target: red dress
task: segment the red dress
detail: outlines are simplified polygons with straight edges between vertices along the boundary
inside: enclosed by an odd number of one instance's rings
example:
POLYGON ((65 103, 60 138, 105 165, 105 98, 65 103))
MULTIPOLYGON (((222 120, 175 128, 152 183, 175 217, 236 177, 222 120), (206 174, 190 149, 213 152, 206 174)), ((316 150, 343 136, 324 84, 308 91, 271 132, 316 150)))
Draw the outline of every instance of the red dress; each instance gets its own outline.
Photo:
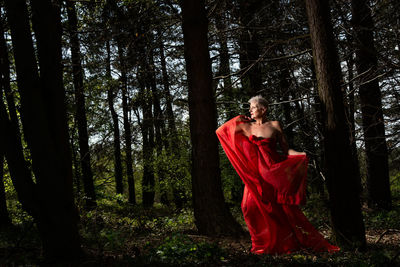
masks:
POLYGON ((330 244, 310 223, 297 205, 305 203, 305 196, 307 169, 308 160, 306 155, 290 155, 284 156, 279 154, 276 149, 276 140, 272 138, 259 138, 255 136, 246 137, 237 126, 241 123, 245 123, 237 116, 221 126, 216 132, 224 150, 230 161, 243 181, 245 186, 242 203, 242 211, 252 239, 252 247, 251 252, 258 254, 262 253, 273 254, 289 253, 303 249, 310 249, 316 252, 328 251, 332 252, 340 249, 330 244))

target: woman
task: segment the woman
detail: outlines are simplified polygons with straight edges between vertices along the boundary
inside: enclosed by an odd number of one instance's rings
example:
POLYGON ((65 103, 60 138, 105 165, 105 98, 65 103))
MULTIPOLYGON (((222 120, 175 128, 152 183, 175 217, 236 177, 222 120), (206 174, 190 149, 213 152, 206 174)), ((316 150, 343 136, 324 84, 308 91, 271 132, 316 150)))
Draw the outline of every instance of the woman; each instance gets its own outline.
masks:
POLYGON ((279 121, 268 121, 267 116, 267 101, 259 95, 249 99, 251 118, 241 115, 234 118, 222 125, 216 132, 227 156, 245 184, 242 203, 242 211, 252 239, 252 247, 251 252, 259 254, 265 253, 270 254, 290 253, 302 249, 308 249, 318 252, 327 251, 332 252, 340 249, 328 243, 320 233, 311 225, 298 206, 305 203, 306 176, 308 159, 304 152, 298 152, 289 148, 279 121), (283 154, 277 153, 277 142, 279 144, 283 154))

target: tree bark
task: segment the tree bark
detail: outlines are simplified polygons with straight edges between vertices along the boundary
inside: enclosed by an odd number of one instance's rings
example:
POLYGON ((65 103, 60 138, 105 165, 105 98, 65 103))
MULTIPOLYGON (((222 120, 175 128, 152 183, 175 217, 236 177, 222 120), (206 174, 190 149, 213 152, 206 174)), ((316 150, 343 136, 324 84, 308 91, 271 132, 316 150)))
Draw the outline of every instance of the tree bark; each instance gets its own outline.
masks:
MULTIPOLYGON (((350 134, 350 142, 352 149, 352 153, 353 163, 355 167, 356 172, 356 176, 359 181, 360 188, 359 191, 361 192, 362 191, 361 182, 360 165, 359 164, 357 147, 356 140, 356 136, 355 117, 354 119, 355 113, 355 100, 354 83, 352 82, 353 78, 353 66, 354 64, 353 53, 351 53, 347 62, 348 72, 348 80, 350 81, 348 87, 348 106, 349 112, 350 134)), ((351 38, 349 35, 347 38, 351 38)))
POLYGON ((11 225, 11 222, 7 208, 6 196, 5 192, 4 179, 4 154, 3 147, 0 147, 0 228, 11 225))
POLYGON ((227 112, 227 118, 233 118, 236 114, 235 101, 235 97, 234 90, 232 86, 232 81, 230 76, 231 72, 230 67, 230 59, 228 45, 227 29, 226 0, 220 2, 219 13, 215 18, 215 24, 217 31, 217 35, 219 46, 219 75, 225 77, 223 80, 223 99, 225 103, 224 107, 227 112))
POLYGON ((325 162, 327 185, 331 206, 330 208, 334 234, 337 242, 342 246, 354 248, 363 248, 366 242, 365 237, 365 231, 360 207, 359 192, 359 185, 356 176, 356 171, 352 163, 349 128, 346 122, 346 117, 341 88, 341 72, 335 45, 330 17, 330 9, 327 1, 311 0, 306 0, 306 7, 313 51, 314 62, 318 84, 318 91, 320 96, 322 107, 322 111, 324 118, 324 136, 325 162))
POLYGON ((167 71, 164 50, 164 44, 162 38, 161 31, 159 34, 160 64, 161 63, 162 78, 164 91, 163 93, 165 98, 166 104, 166 115, 168 130, 168 138, 170 143, 169 145, 176 156, 179 150, 179 146, 178 135, 176 126, 175 119, 172 106, 173 100, 172 96, 170 92, 169 79, 167 71))
POLYGON ((121 156, 120 140, 119 119, 114 107, 114 102, 115 96, 114 87, 112 83, 111 68, 111 59, 110 42, 108 39, 106 45, 107 52, 106 75, 109 82, 109 86, 107 90, 107 96, 108 104, 110 111, 112 119, 113 136, 114 140, 113 139, 114 155, 114 169, 116 189, 116 194, 123 194, 123 172, 121 156))
MULTIPOLYGON (((164 120, 164 116, 162 112, 160 101, 160 94, 157 88, 156 76, 156 72, 154 62, 154 52, 152 48, 150 48, 149 57, 149 72, 151 75, 151 88, 153 99, 154 115, 155 143, 157 157, 162 157, 163 147, 168 148, 168 141, 166 137, 166 132, 164 120)), ((166 176, 166 172, 164 164, 160 163, 155 166, 159 184, 160 188, 160 199, 162 204, 168 205, 168 198, 166 176)))
POLYGON ((374 26, 368 1, 362 0, 352 0, 352 22, 355 36, 356 56, 356 66, 358 74, 364 73, 360 79, 359 92, 361 107, 367 167, 367 177, 368 203, 370 207, 376 207, 384 209, 391 209, 391 200, 388 159, 388 153, 385 135, 384 119, 382 109, 382 98, 378 79, 375 78, 377 67, 377 57, 374 42, 373 30, 374 26))
POLYGON ((239 0, 239 23, 242 28, 239 39, 240 51, 240 65, 241 69, 249 69, 241 80, 243 91, 247 94, 247 98, 254 95, 259 94, 259 91, 262 90, 261 68, 259 63, 256 63, 260 56, 258 34, 255 28, 261 25, 257 25, 254 15, 262 8, 264 1, 260 0, 239 0))
POLYGON ((91 166, 88 131, 85 103, 84 87, 83 82, 83 71, 81 61, 80 44, 78 34, 78 28, 77 24, 78 22, 75 8, 75 4, 72 0, 67 0, 66 5, 68 18, 71 52, 71 57, 73 76, 73 80, 75 91, 75 102, 76 112, 75 117, 77 122, 79 141, 80 160, 82 171, 82 175, 85 195, 86 205, 89 209, 96 207, 96 197, 91 166))
POLYGON ((140 90, 140 100, 143 114, 143 118, 141 127, 143 142, 142 150, 143 162, 142 192, 142 200, 143 206, 148 207, 153 206, 155 193, 154 187, 155 183, 154 170, 154 152, 153 154, 154 146, 154 130, 153 125, 152 102, 153 102, 151 96, 149 92, 150 91, 148 79, 148 74, 147 63, 142 59, 142 65, 139 69, 138 78, 140 90))
POLYGON ((240 225, 236 222, 230 213, 224 201, 221 182, 219 163, 218 143, 215 132, 216 126, 216 109, 212 84, 212 78, 211 65, 208 48, 207 29, 207 20, 204 1, 199 1, 183 0, 181 2, 183 22, 184 46, 184 52, 185 58, 189 92, 189 105, 190 127, 192 146, 192 188, 195 222, 199 232, 208 235, 214 235, 223 234, 236 235, 243 232, 240 225))
POLYGON ((129 203, 136 204, 135 186, 133 174, 132 144, 132 139, 131 128, 129 118, 129 110, 128 101, 129 103, 128 91, 127 68, 125 63, 124 52, 121 41, 117 39, 117 46, 120 66, 121 76, 120 81, 122 96, 123 119, 124 125, 125 152, 126 153, 125 158, 128 185, 129 197, 129 203))
MULTIPOLYGON (((40 78, 38 73, 31 35, 27 6, 24 0, 5 0, 8 21, 11 29, 14 55, 16 65, 18 89, 21 97, 21 114, 25 138, 27 142, 31 153, 33 169, 38 186, 25 188, 19 195, 26 194, 37 196, 34 202, 34 218, 37 223, 43 246, 43 252, 46 259, 57 261, 70 261, 82 256, 77 224, 78 216, 72 193, 72 178, 71 155, 68 142, 68 132, 64 98, 64 90, 62 80, 61 55, 61 19, 59 2, 31 0, 32 24, 35 32, 40 70, 40 78), (36 189, 36 195, 32 191, 36 189)), ((16 180, 21 181, 21 177, 16 175, 16 180)), ((32 183, 32 180, 26 179, 27 183, 32 183)), ((9 155, 13 155, 14 151, 9 151, 9 155)), ((8 132, 8 139, 12 138, 8 132)), ((25 174, 24 178, 30 175, 25 174)), ((24 182, 23 187, 27 186, 24 182)))

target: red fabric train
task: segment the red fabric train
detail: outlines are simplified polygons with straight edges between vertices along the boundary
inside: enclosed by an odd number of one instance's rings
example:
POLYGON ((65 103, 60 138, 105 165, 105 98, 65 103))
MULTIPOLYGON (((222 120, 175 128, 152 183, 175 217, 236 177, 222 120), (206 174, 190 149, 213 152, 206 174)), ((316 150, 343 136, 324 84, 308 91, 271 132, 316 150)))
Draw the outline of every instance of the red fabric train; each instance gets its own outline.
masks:
POLYGON ((245 136, 237 126, 241 123, 247 123, 242 120, 240 115, 223 124, 216 132, 218 137, 227 156, 245 185, 242 203, 242 211, 252 239, 252 247, 251 252, 259 254, 263 253, 272 254, 289 253, 303 249, 309 249, 316 252, 327 251, 331 252, 340 250, 339 248, 331 244, 315 229, 304 215, 298 206, 305 203, 306 180, 308 159, 306 155, 282 155, 277 152, 275 138, 259 138, 253 135, 249 137, 245 136))

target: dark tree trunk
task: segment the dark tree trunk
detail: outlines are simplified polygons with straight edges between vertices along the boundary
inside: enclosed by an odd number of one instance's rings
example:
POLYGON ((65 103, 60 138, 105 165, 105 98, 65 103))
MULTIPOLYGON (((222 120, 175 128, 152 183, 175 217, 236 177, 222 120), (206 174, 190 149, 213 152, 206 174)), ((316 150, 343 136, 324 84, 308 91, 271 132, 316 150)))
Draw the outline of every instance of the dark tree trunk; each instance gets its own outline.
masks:
MULTIPOLYGON (((180 147, 177 128, 176 127, 175 119, 172 106, 173 102, 173 98, 170 92, 169 85, 169 79, 166 66, 166 62, 164 52, 164 45, 161 37, 161 33, 159 33, 159 38, 160 56, 162 76, 166 109, 166 117, 168 130, 167 137, 169 143, 168 150, 173 157, 178 159, 180 156, 180 147)), ((172 186, 175 206, 179 210, 183 208, 184 200, 183 198, 184 194, 174 183, 172 186)), ((178 176, 177 179, 181 179, 178 176)))
POLYGON ((356 66, 358 74, 363 74, 360 79, 359 92, 361 107, 367 166, 367 176, 368 202, 369 206, 387 209, 391 209, 391 201, 388 160, 388 153, 386 141, 383 114, 382 109, 381 92, 379 86, 379 82, 374 75, 377 75, 377 57, 374 42, 373 30, 374 26, 368 1, 362 0, 352 0, 352 22, 355 35, 356 55, 356 66))
POLYGON ((114 102, 115 96, 114 87, 112 83, 111 68, 111 60, 110 41, 107 40, 106 47, 107 51, 106 75, 109 82, 109 87, 107 90, 107 96, 108 104, 110 111, 112 119, 113 136, 114 140, 113 139, 114 155, 114 167, 116 190, 116 194, 123 194, 123 172, 121 156, 120 140, 119 119, 114 107, 114 102))
POLYGON ((306 6, 313 50, 313 55, 318 85, 318 89, 322 106, 322 111, 324 118, 324 140, 326 177, 331 206, 330 208, 334 234, 337 242, 341 245, 353 248, 360 248, 364 247, 366 242, 364 225, 360 207, 359 192, 359 186, 352 158, 349 128, 348 128, 340 83, 341 83, 341 72, 333 36, 333 31, 330 19, 330 9, 327 1, 311 0, 306 0, 306 6))
POLYGON ((253 96, 260 93, 262 89, 261 66, 257 61, 259 59, 260 55, 258 40, 258 34, 255 28, 261 25, 257 25, 254 15, 261 10, 264 2, 263 0, 239 0, 239 23, 242 28, 239 39, 240 51, 240 65, 241 69, 245 69, 246 73, 241 80, 242 85, 244 92, 248 96, 253 96))
POLYGON ((87 128, 88 128, 87 124, 83 78, 83 71, 81 63, 80 43, 78 36, 78 28, 77 24, 78 22, 75 8, 75 4, 72 0, 67 0, 66 3, 68 17, 71 52, 71 57, 73 76, 73 80, 75 91, 75 102, 76 112, 75 117, 77 122, 79 141, 80 160, 82 171, 82 175, 85 195, 86 205, 89 209, 96 207, 96 198, 92 172, 89 145, 89 140, 87 128))
MULTIPOLYGON (((78 161, 77 154, 77 148, 75 147, 74 140, 74 139, 71 135, 70 140, 70 142, 72 154, 72 158, 73 170, 74 168, 73 175, 74 173, 73 179, 75 182, 76 191, 77 195, 80 195, 81 189, 81 177, 80 166, 81 166, 78 161)), ((72 132, 76 131, 75 130, 75 127, 74 125, 72 132)))
POLYGON ((225 110, 227 111, 227 118, 233 118, 236 114, 236 110, 234 102, 235 102, 235 98, 234 91, 232 87, 232 81, 230 76, 231 72, 230 67, 230 59, 228 47, 227 27, 226 8, 226 0, 222 1, 219 9, 219 14, 216 16, 215 21, 219 46, 219 75, 223 77, 223 97, 225 110))
MULTIPOLYGON (((1 18, 0 27, 0 71, 1 75, 0 77, 1 81, 0 88, 0 98, 3 106, 3 89, 7 99, 9 114, 12 121, 16 124, 14 128, 19 129, 18 120, 13 95, 10 86, 10 65, 7 46, 4 36, 4 28, 3 26, 4 18, 1 18)), ((0 144, 0 226, 6 226, 11 225, 11 221, 8 213, 6 199, 4 181, 4 163, 5 155, 4 146, 0 144)), ((18 143, 21 144, 19 134, 15 136, 19 141, 18 143)))
POLYGON ((143 115, 143 118, 141 127, 143 142, 142 150, 143 162, 142 194, 142 200, 143 206, 148 207, 153 206, 155 193, 154 187, 155 183, 154 170, 154 152, 153 154, 154 146, 154 130, 153 126, 152 103, 153 102, 150 93, 148 77, 149 73, 147 66, 147 64, 143 59, 142 65, 139 69, 138 77, 140 90, 140 98, 143 115))
POLYGON ((136 204, 135 186, 134 182, 133 171, 132 146, 132 140, 131 127, 129 119, 129 108, 128 104, 129 100, 128 92, 127 69, 125 62, 124 51, 120 40, 117 40, 118 52, 120 66, 121 76, 120 81, 122 96, 123 119, 124 125, 125 152, 126 153, 125 158, 128 185, 129 197, 129 203, 136 204))
POLYGON ((168 138, 170 143, 171 151, 173 151, 176 156, 179 150, 178 136, 172 104, 173 104, 173 100, 172 96, 170 92, 169 79, 166 64, 164 49, 164 44, 162 38, 161 31, 159 34, 160 61, 161 65, 162 77, 163 85, 166 108, 166 117, 168 128, 168 138))
MULTIPOLYGON (((31 35, 27 6, 24 0, 6 0, 7 16, 11 31, 14 55, 16 65, 18 89, 21 97, 21 114, 24 131, 24 135, 30 149, 37 186, 29 187, 23 192, 19 192, 19 197, 27 192, 29 199, 33 195, 37 201, 33 202, 34 211, 33 215, 37 223, 40 235, 42 239, 44 256, 48 259, 60 261, 76 259, 82 255, 77 225, 78 215, 73 199, 72 190, 72 172, 71 155, 68 140, 68 132, 62 79, 61 56, 61 25, 60 6, 50 1, 36 0, 31 0, 32 22, 35 33, 40 71, 39 78, 31 35), (37 190, 36 194, 32 190, 37 190)), ((33 184, 27 173, 22 173, 25 182, 33 184)), ((19 151, 9 151, 10 158, 19 151)), ((17 182, 22 182, 21 176, 15 175, 17 182)), ((7 138, 13 139, 9 132, 7 138)), ((16 167, 21 169, 25 164, 16 167)), ((8 164, 12 162, 7 159, 8 164)), ((24 182, 23 187, 27 186, 24 182)))
POLYGON ((7 208, 7 207, 4 182, 4 151, 2 151, 3 147, 2 145, 0 148, 0 228, 11 225, 11 222, 7 208))
MULTIPOLYGON (((356 141, 356 136, 355 117, 354 119, 355 113, 355 96, 353 78, 353 67, 354 63, 353 54, 351 53, 347 62, 348 72, 348 80, 350 81, 348 87, 348 106, 349 112, 350 134, 350 140, 352 151, 353 163, 355 167, 356 172, 356 176, 359 181, 360 188, 359 191, 362 192, 361 181, 360 167, 359 165, 358 154, 356 141)), ((350 39, 350 36, 346 37, 350 39)))
POLYGON ((289 81, 290 75, 287 66, 281 66, 283 67, 280 72, 280 89, 282 97, 282 100, 286 103, 283 103, 283 107, 285 123, 284 125, 285 127, 285 135, 286 135, 289 146, 289 147, 293 147, 294 138, 292 122, 291 109, 289 99, 290 89, 290 85, 289 81))
POLYGON ((224 201, 221 182, 219 163, 218 143, 215 132, 216 126, 216 110, 212 85, 212 78, 211 65, 208 48, 207 29, 207 19, 205 9, 204 1, 199 1, 183 0, 181 3, 182 10, 185 56, 189 93, 189 105, 190 127, 192 146, 192 186, 194 213, 196 225, 200 233, 211 235, 225 234, 236 235, 242 232, 240 225, 236 222, 230 213, 224 201))
POLYGON ((0 32, 0 65, 1 77, 0 98, 3 99, 3 88, 7 102, 8 114, 7 112, 3 100, 0 103, 0 118, 2 131, 0 140, 4 142, 1 146, 3 149, 2 151, 7 160, 9 172, 18 196, 19 201, 21 202, 22 206, 28 213, 32 215, 37 213, 36 207, 35 190, 35 186, 32 181, 31 171, 29 169, 24 157, 21 139, 19 123, 16 108, 14 101, 13 93, 10 86, 10 62, 9 62, 7 45, 3 34, 4 30, 3 23, 0 23, 1 27, 0 32))
MULTIPOLYGON (((167 150, 168 146, 168 141, 166 137, 166 132, 164 120, 164 116, 162 112, 160 101, 160 94, 157 88, 156 77, 156 73, 153 56, 154 57, 153 49, 151 49, 149 55, 149 69, 151 76, 151 89, 153 98, 154 116, 155 141, 155 145, 157 153, 157 157, 162 157, 163 145, 167 150)), ((158 178, 160 189, 160 199, 162 204, 168 205, 168 194, 167 192, 168 188, 166 178, 166 172, 164 164, 161 163, 155 166, 158 178)))

